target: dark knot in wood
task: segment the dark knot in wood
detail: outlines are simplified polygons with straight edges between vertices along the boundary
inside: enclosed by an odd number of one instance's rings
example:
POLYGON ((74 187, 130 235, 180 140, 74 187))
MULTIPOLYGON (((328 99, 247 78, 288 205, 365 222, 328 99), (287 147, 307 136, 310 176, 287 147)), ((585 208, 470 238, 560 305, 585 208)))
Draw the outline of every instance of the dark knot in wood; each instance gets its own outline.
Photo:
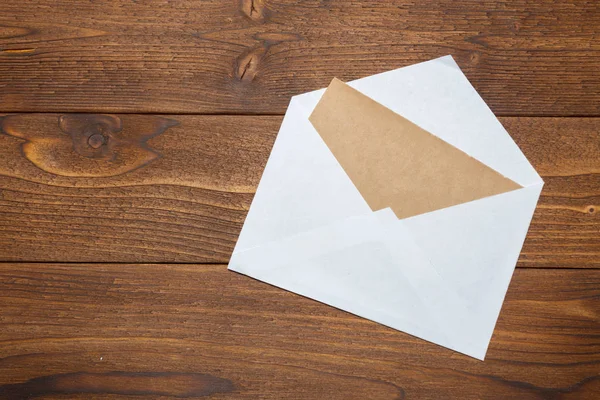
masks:
POLYGON ((234 68, 235 77, 240 81, 246 82, 250 82, 254 79, 258 72, 258 66, 268 49, 268 47, 263 45, 259 45, 249 49, 240 55, 236 61, 234 68))
POLYGON ((283 33, 271 32, 273 33, 263 33, 253 36, 253 39, 259 42, 255 46, 248 48, 236 58, 234 65, 234 75, 237 80, 244 82, 252 82, 259 72, 259 67, 262 61, 266 56, 271 48, 276 45, 281 43, 299 41, 303 39, 297 34, 281 32, 283 33))
POLYGON ((265 21, 267 17, 267 11, 264 0, 241 0, 240 3, 241 10, 244 15, 253 21, 261 23, 265 21))
POLYGON ((83 157, 111 160, 115 158, 115 147, 122 143, 123 139, 120 134, 123 128, 121 119, 119 117, 110 115, 63 115, 59 117, 59 127, 62 131, 70 136, 73 142, 73 149, 83 157))
POLYGON ((133 171, 147 165, 160 157, 160 152, 149 147, 148 140, 161 134, 170 127, 179 124, 174 120, 157 116, 137 115, 126 115, 122 116, 91 114, 66 114, 58 117, 58 128, 56 116, 47 114, 23 114, 6 116, 0 120, 0 131, 25 140, 21 147, 23 155, 40 169, 55 175, 77 177, 105 177, 118 175, 133 171))
POLYGON ((88 138, 88 145, 94 149, 98 149, 98 148, 106 143, 108 139, 103 134, 99 133, 98 134, 94 134, 88 138))

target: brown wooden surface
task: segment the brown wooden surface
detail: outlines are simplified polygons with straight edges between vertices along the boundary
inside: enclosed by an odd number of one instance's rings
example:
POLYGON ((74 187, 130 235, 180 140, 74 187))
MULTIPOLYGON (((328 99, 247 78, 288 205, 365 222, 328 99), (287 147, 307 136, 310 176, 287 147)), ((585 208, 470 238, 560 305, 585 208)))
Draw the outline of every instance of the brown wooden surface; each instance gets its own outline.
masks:
MULTIPOLYGON (((121 158, 113 160, 110 152, 97 158, 72 144, 82 142, 81 147, 94 150, 84 139, 65 134, 58 125, 61 114, 21 114, 6 116, 0 123, 5 135, 0 136, 0 239, 3 260, 91 262, 227 262, 240 230, 281 121, 281 117, 223 116, 175 116, 127 115, 112 116, 122 125, 122 135, 131 139, 117 150, 121 158), (173 124, 154 137, 143 141, 160 124, 173 124), (143 143, 146 151, 135 152, 143 143), (148 152, 156 155, 146 160, 148 152)), ((600 118, 559 118, 505 117, 500 119, 546 182, 542 197, 521 256, 519 266, 585 268, 600 267, 600 118)), ((100 116, 96 115, 84 121, 91 126, 98 123, 100 116)), ((82 118, 72 115, 62 115, 64 120, 82 118)))
POLYGON ((348 80, 452 53, 494 112, 503 115, 598 115, 600 111, 600 43, 599 38, 600 8, 594 0, 514 0, 509 2, 460 0, 420 1, 248 0, 110 1, 2 0, 0 7, 0 111, 66 112, 263 113, 283 113, 291 95, 326 86, 333 76, 348 80))
POLYGON ((1 0, 0 5, 0 399, 172 399, 176 398, 259 399, 600 399, 600 6, 590 0, 438 1, 312 0, 110 1, 1 0), (291 95, 326 86, 333 76, 349 80, 448 54, 453 56, 546 182, 485 361, 481 362, 371 322, 225 270, 291 95))
POLYGON ((86 399, 139 393, 199 398, 201 393, 214 394, 211 398, 320 399, 596 399, 600 389, 600 373, 598 322, 600 318, 600 270, 548 270, 518 269, 512 281, 485 363, 226 270, 226 265, 95 265, 0 264, 1 345, 0 372, 0 399, 13 398, 10 394, 33 393, 33 397, 86 399))

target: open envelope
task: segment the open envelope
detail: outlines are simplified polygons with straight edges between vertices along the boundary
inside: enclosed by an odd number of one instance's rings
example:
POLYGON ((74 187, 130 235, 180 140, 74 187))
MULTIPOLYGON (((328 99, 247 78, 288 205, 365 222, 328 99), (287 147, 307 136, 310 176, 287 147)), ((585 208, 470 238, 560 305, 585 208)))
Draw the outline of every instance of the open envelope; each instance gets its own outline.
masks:
POLYGON ((230 269, 482 360, 485 356, 501 306, 544 183, 453 60, 448 56, 346 83, 334 80, 328 89, 293 96, 229 265, 230 269))

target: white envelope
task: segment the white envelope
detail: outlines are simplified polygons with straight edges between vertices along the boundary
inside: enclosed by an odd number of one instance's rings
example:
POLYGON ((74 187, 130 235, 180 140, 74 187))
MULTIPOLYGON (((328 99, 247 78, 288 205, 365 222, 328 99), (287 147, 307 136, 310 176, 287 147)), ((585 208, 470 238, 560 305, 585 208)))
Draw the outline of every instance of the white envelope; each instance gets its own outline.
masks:
POLYGON ((308 118, 323 95, 324 89, 300 95, 292 98, 230 262, 229 269, 482 360, 485 356, 497 318, 543 185, 542 180, 449 55, 437 59, 350 82, 350 86, 518 184, 522 188, 399 220, 391 209, 372 210, 308 118))

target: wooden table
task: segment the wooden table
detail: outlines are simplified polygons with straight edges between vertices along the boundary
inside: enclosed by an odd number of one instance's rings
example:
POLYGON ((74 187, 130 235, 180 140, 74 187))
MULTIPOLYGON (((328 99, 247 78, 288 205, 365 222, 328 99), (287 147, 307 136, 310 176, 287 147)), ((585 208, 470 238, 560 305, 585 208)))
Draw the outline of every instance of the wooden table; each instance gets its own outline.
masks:
POLYGON ((0 399, 174 398, 255 399, 600 399, 600 43, 600 7, 596 1, 419 1, 119 0, 109 1, 1 0, 0 13, 0 173, 0 399), (226 270, 227 264, 291 95, 326 86, 334 75, 346 81, 447 54, 452 55, 547 183, 546 184, 484 363, 226 270))

